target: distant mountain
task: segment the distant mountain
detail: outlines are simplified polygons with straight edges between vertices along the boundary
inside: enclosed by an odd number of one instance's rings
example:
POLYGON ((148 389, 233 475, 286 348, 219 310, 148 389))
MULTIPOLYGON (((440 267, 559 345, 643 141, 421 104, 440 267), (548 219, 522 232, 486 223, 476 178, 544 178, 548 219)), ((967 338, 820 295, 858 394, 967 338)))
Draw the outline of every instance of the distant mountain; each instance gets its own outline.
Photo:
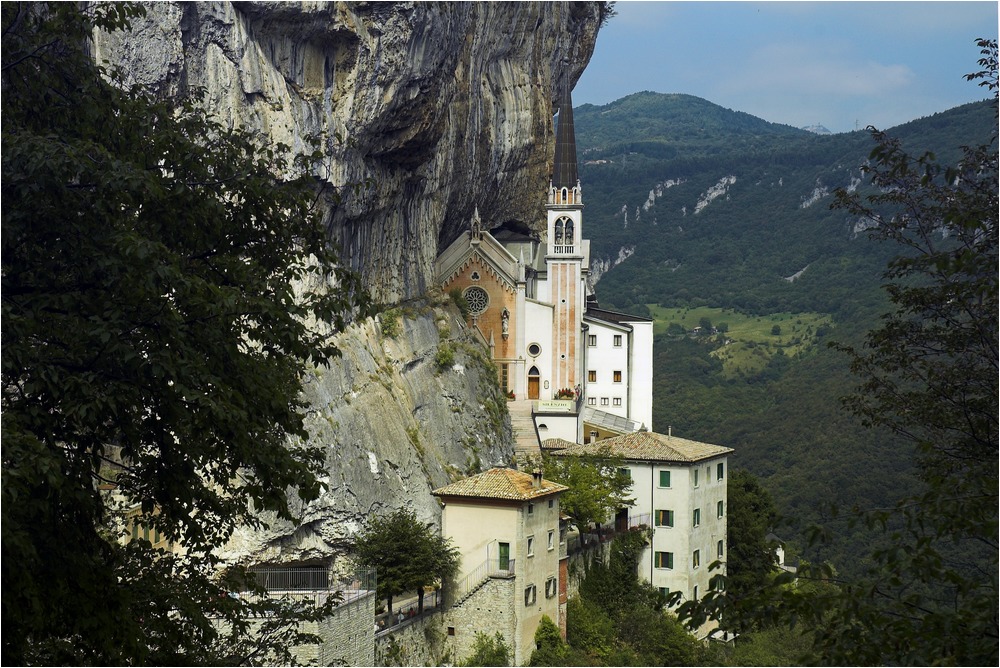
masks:
POLYGON ((806 126, 801 129, 811 132, 815 134, 826 135, 833 134, 830 130, 824 126, 820 124, 816 124, 814 125, 806 126))
MULTIPOLYGON (((735 447, 734 464, 759 474, 785 513, 803 524, 824 520, 820 510, 827 502, 864 507, 884 505, 912 487, 910 448, 889 435, 867 431, 841 409, 840 398, 856 386, 843 355, 824 345, 829 340, 858 344, 886 307, 880 286, 882 269, 899 248, 869 241, 863 222, 830 207, 836 188, 866 189, 862 167, 874 145, 867 131, 825 134, 773 123, 690 96, 642 92, 603 106, 583 105, 574 111, 586 211, 586 233, 592 240, 593 264, 602 270, 595 290, 602 305, 636 313, 666 314, 670 322, 658 322, 654 351, 654 430, 665 431, 668 425, 686 437, 735 447), (700 316, 731 319, 729 333, 696 339, 683 335, 700 316), (798 331, 794 337, 772 335, 771 324, 798 331), (735 326, 737 320, 754 335, 742 342, 735 326)), ((910 153, 934 152, 944 163, 955 163, 962 145, 987 143, 997 130, 997 115, 992 103, 972 103, 891 129, 910 153)), ((807 551, 809 559, 830 559, 844 571, 859 566, 853 552, 869 539, 841 524, 847 535, 832 547, 807 551)))

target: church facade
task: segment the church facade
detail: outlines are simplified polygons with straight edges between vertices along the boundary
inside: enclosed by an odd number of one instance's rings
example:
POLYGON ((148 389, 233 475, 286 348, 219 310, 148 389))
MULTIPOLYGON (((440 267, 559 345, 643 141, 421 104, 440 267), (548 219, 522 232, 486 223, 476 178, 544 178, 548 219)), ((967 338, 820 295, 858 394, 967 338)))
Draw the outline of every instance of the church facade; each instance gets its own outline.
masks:
POLYGON ((440 254, 435 265, 439 283, 446 292, 460 291, 468 303, 470 325, 482 336, 497 367, 502 390, 517 401, 529 400, 539 441, 554 437, 576 442, 652 428, 652 322, 648 319, 599 309, 589 290, 590 244, 583 234, 583 195, 578 173, 571 101, 567 90, 560 103, 553 176, 544 192, 546 216, 545 234, 540 238, 526 229, 507 226, 485 231, 477 209, 469 228, 440 254))

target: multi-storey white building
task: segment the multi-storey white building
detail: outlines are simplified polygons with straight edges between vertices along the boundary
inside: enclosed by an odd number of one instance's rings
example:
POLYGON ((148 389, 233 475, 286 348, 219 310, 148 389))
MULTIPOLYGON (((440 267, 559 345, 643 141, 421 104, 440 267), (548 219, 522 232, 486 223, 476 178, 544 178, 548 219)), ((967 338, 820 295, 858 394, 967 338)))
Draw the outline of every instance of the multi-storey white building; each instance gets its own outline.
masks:
POLYGON ((652 319, 601 309, 591 300, 584 315, 586 346, 584 355, 586 372, 585 408, 583 412, 584 441, 593 441, 622 433, 652 428, 652 374, 653 324, 652 319))
POLYGON ((725 575, 726 556, 728 455, 733 449, 650 432, 636 432, 584 445, 578 445, 553 453, 557 456, 574 456, 584 454, 606 454, 623 459, 632 479, 631 496, 636 505, 626 510, 627 515, 651 526, 653 530, 651 545, 645 550, 639 564, 639 575, 666 594, 680 591, 684 599, 698 598, 708 591, 711 578, 717 574, 725 575), (710 564, 721 561, 721 568, 710 570, 710 564))

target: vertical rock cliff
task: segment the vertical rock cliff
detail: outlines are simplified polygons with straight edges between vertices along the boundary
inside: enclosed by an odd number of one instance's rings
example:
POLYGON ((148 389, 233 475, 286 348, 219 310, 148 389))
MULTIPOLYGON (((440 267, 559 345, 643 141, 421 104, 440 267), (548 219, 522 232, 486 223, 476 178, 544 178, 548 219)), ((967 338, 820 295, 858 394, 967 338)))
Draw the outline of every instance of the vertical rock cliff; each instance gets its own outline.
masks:
POLYGON ((301 511, 304 521, 298 529, 278 523, 268 531, 236 535, 230 547, 232 558, 259 562, 325 559, 342 552, 346 541, 367 515, 408 504, 425 521, 438 521, 440 511, 429 490, 483 467, 510 463, 513 451, 509 417, 485 348, 465 327, 455 307, 435 289, 433 269, 437 253, 466 227, 476 206, 487 228, 514 220, 539 230, 544 224, 543 197, 551 169, 554 104, 563 81, 575 82, 588 61, 606 8, 604 3, 197 2, 149 4, 130 32, 95 35, 95 57, 121 67, 131 80, 174 96, 202 90, 203 104, 225 123, 257 131, 266 141, 304 150, 309 136, 325 135, 323 167, 317 177, 336 187, 367 180, 372 186, 357 192, 345 187, 341 204, 326 211, 328 229, 377 301, 409 305, 352 327, 337 338, 345 356, 327 369, 317 369, 308 387, 310 436, 327 447, 327 494, 301 511), (384 325, 388 317, 398 321, 398 332, 384 325))
POLYGON ((384 303, 421 295, 433 282, 433 262, 439 249, 459 235, 477 205, 487 228, 513 219, 533 226, 544 220, 541 197, 550 171, 554 105, 563 80, 577 81, 591 55, 605 3, 530 2, 376 3, 318 2, 286 3, 251 2, 199 3, 151 3, 129 33, 96 36, 95 57, 124 67, 133 82, 148 84, 173 95, 203 88, 207 107, 226 123, 254 129, 270 140, 302 150, 306 136, 327 133, 323 179, 337 186, 371 179, 372 187, 358 194, 347 193, 341 206, 329 212, 327 224, 351 265, 362 273, 374 295, 384 303))

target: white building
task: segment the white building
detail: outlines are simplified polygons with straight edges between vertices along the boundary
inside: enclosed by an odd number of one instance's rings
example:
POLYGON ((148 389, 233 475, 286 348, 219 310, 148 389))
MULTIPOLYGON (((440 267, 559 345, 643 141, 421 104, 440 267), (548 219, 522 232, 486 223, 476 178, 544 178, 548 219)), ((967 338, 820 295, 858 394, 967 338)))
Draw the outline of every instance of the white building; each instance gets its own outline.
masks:
POLYGON ((555 457, 606 453, 623 459, 633 481, 631 495, 636 504, 627 510, 632 524, 645 523, 653 528, 652 544, 645 550, 639 564, 639 575, 666 594, 680 591, 685 600, 699 598, 707 592, 713 576, 726 573, 727 491, 728 455, 733 449, 650 432, 637 432, 614 437, 599 442, 575 446, 553 453, 555 457), (721 561, 721 568, 710 570, 710 564, 721 561))
POLYGON ((435 264, 438 281, 445 291, 459 290, 469 304, 470 326, 480 334, 498 368, 502 390, 520 400, 534 402, 530 411, 540 440, 556 437, 580 443, 590 431, 618 434, 651 425, 652 401, 652 323, 648 319, 600 310, 588 297, 587 279, 590 271, 590 243, 583 235, 583 195, 578 173, 571 101, 568 89, 561 100, 552 180, 539 194, 545 198, 546 224, 542 238, 532 234, 530 226, 510 223, 485 231, 477 209, 470 227, 440 254, 435 264), (608 360, 589 350, 588 340, 607 341, 608 360))
POLYGON ((560 598, 565 604, 565 565, 560 557, 559 498, 566 486, 543 479, 540 473, 530 474, 506 468, 495 468, 433 491, 443 503, 442 532, 459 550, 461 557, 458 582, 465 588, 456 595, 460 597, 481 591, 479 599, 454 609, 448 631, 461 659, 468 655, 476 631, 501 632, 514 652, 514 665, 523 665, 529 660, 534 647, 534 635, 543 614, 562 627, 560 598), (493 591, 479 587, 491 577, 500 585, 493 591))
POLYGON ((586 343, 585 362, 587 372, 584 416, 584 440, 588 442, 619 434, 652 428, 652 377, 653 321, 647 318, 601 309, 592 301, 584 314, 586 343), (627 421, 609 419, 611 415, 627 421))

